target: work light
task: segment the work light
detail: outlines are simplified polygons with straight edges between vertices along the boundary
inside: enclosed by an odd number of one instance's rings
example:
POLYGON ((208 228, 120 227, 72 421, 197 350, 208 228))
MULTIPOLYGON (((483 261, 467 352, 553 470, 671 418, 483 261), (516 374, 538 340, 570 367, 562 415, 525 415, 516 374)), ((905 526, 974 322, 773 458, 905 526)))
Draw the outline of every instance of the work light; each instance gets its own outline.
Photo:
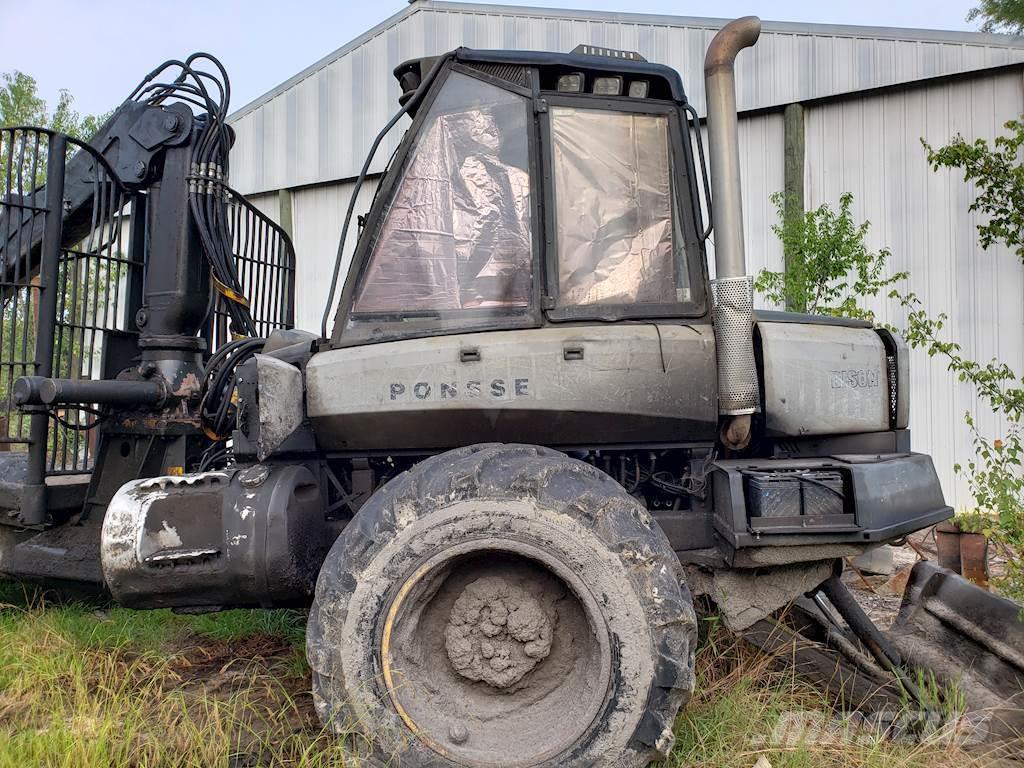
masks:
POLYGON ((583 89, 583 83, 584 79, 582 73, 572 73, 560 76, 557 82, 557 91, 562 92, 581 92, 583 89))
POLYGON ((649 82, 645 80, 635 80, 629 83, 628 94, 630 98, 646 98, 649 91, 649 82))
POLYGON ((599 77, 594 80, 593 93, 598 95, 615 96, 621 95, 623 82, 622 77, 616 76, 611 77, 599 77))

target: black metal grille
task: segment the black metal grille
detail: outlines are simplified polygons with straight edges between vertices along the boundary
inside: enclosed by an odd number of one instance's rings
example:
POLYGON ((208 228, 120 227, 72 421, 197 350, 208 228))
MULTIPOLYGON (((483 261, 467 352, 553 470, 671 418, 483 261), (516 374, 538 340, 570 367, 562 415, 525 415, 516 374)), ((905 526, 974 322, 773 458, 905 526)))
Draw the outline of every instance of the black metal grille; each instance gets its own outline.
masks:
POLYGON ((34 374, 37 367, 35 352, 39 296, 37 243, 41 246, 44 237, 47 205, 44 187, 50 136, 40 131, 6 129, 0 132, 0 225, 0 287, 2 291, 0 311, 0 439, 0 449, 11 450, 19 446, 24 451, 29 439, 29 419, 15 409, 12 400, 13 383, 19 377, 34 374))
POLYGON ((522 87, 528 87, 528 71, 526 67, 516 65, 487 63, 473 63, 469 65, 473 68, 484 73, 522 87))
MULTIPOLYGON (((81 474, 92 470, 96 448, 96 412, 71 406, 29 412, 18 409, 13 400, 14 383, 19 377, 35 375, 74 379, 100 379, 115 376, 118 370, 104 370, 106 352, 137 335, 133 317, 141 304, 143 265, 130 257, 137 251, 142 259, 142 244, 130 248, 128 228, 136 199, 121 186, 103 158, 89 146, 44 128, 0 128, 0 411, 0 451, 25 453, 28 483, 40 483, 44 475, 81 474), (74 174, 75 184, 64 184, 74 174)), ((259 335, 268 336, 274 329, 294 327, 295 252, 285 232, 238 194, 228 190, 224 213, 231 231, 236 271, 259 335)), ((218 295, 208 332, 213 350, 230 339, 223 297, 218 295)))
POLYGON ((46 413, 19 412, 12 399, 14 381, 19 377, 38 374, 71 379, 101 378, 104 349, 111 334, 132 334, 129 289, 138 266, 127 257, 127 237, 122 233, 131 201, 100 157, 88 146, 60 134, 38 128, 9 128, 0 130, 0 285, 3 305, 0 320, 0 451, 46 452, 41 461, 47 475, 84 473, 91 469, 95 452, 94 414, 68 406, 46 413), (62 188, 65 162, 80 151, 90 154, 91 205, 85 207, 73 225, 62 224, 66 203, 62 192, 52 200, 53 187, 62 188), (45 420, 45 445, 33 444, 32 420, 45 420), (46 275, 46 252, 54 253, 52 272, 46 275))
MULTIPOLYGON (((226 210, 233 240, 232 247, 235 259, 235 266, 243 293, 250 303, 250 312, 259 336, 266 337, 275 329, 294 327, 295 256, 292 244, 285 231, 246 200, 241 194, 229 189, 226 210)), ((212 330, 212 348, 215 349, 231 339, 224 296, 218 295, 212 330)))
POLYGON ((895 354, 889 353, 886 357, 888 387, 889 389, 889 409, 890 425, 896 426, 898 415, 898 368, 895 354))
MULTIPOLYGON (((95 379, 104 377, 103 356, 107 341, 113 333, 135 333, 132 320, 134 309, 129 301, 130 275, 138 265, 127 256, 126 215, 126 198, 118 193, 101 196, 98 189, 90 235, 77 247, 63 250, 58 275, 59 286, 53 376, 58 378, 95 379)), ((93 425, 95 417, 82 410, 71 408, 56 412, 50 422, 50 448, 47 467, 49 474, 89 471, 96 448, 95 432, 82 430, 93 425)))

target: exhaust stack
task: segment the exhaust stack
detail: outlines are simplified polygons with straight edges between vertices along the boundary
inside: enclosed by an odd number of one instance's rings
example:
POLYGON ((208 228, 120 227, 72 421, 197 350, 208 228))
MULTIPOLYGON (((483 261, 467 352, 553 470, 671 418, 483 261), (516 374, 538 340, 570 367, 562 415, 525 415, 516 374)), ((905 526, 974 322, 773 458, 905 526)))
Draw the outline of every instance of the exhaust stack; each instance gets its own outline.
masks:
POLYGON ((755 44, 762 29, 758 17, 750 16, 732 21, 719 31, 708 48, 705 60, 705 72, 716 263, 716 278, 712 284, 717 342, 720 416, 728 417, 722 437, 727 446, 734 448, 744 448, 750 441, 751 417, 758 407, 758 386, 752 339, 753 309, 753 278, 746 273, 744 246, 734 62, 740 51, 755 44))

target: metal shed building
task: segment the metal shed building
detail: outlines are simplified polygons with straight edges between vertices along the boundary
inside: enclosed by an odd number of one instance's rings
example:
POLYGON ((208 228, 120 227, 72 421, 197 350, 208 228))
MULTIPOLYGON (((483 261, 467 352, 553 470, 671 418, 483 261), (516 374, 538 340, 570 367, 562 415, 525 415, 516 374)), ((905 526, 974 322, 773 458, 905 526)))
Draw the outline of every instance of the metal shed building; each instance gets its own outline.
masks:
MULTIPOLYGON (((959 132, 968 139, 996 137, 1006 121, 1024 113, 1024 38, 976 33, 766 22, 759 45, 740 57, 738 76, 745 223, 749 269, 782 268, 782 248, 771 228, 777 217, 768 197, 788 183, 802 185, 808 210, 851 191, 856 218, 871 220, 870 245, 892 249, 889 269, 911 273, 905 289, 916 291, 932 314, 947 313, 949 333, 974 360, 997 358, 1024 372, 1024 266, 1005 248, 982 252, 976 238, 976 217, 967 211, 973 192, 958 176, 929 170, 920 138, 938 145, 959 132)), ((397 108, 399 88, 390 72, 400 61, 462 47, 567 51, 581 43, 638 51, 648 59, 676 67, 699 114, 704 115, 702 64, 707 45, 726 20, 412 0, 409 6, 235 113, 230 120, 238 137, 232 155, 232 184, 292 232, 298 256, 297 323, 318 329, 345 209, 370 142, 397 108)), ((971 504, 965 482, 952 471, 973 452, 963 413, 976 410, 984 434, 997 437, 1004 426, 979 406, 970 388, 953 380, 940 360, 920 355, 912 362, 912 426, 915 448, 932 453, 948 498, 958 507, 971 504)), ((370 171, 378 176, 402 135, 399 127, 380 148, 370 171)), ((902 314, 887 300, 877 301, 878 319, 900 326, 902 314)), ((367 211, 375 188, 373 182, 364 187, 356 212, 367 211)))

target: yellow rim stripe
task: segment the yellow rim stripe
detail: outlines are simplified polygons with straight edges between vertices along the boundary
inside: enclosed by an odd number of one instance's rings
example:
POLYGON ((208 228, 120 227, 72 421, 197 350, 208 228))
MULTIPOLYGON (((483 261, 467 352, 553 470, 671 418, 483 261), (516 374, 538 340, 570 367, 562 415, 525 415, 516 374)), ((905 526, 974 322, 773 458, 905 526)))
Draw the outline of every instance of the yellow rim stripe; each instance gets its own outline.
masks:
POLYGON ((385 622, 381 644, 381 661, 385 683, 393 705, 403 721, 413 734, 431 749, 448 759, 453 759, 449 752, 425 735, 421 731, 402 705, 398 698, 395 687, 390 650, 393 627, 398 611, 404 600, 412 589, 432 567, 428 563, 418 569, 402 586, 391 606, 385 622))

